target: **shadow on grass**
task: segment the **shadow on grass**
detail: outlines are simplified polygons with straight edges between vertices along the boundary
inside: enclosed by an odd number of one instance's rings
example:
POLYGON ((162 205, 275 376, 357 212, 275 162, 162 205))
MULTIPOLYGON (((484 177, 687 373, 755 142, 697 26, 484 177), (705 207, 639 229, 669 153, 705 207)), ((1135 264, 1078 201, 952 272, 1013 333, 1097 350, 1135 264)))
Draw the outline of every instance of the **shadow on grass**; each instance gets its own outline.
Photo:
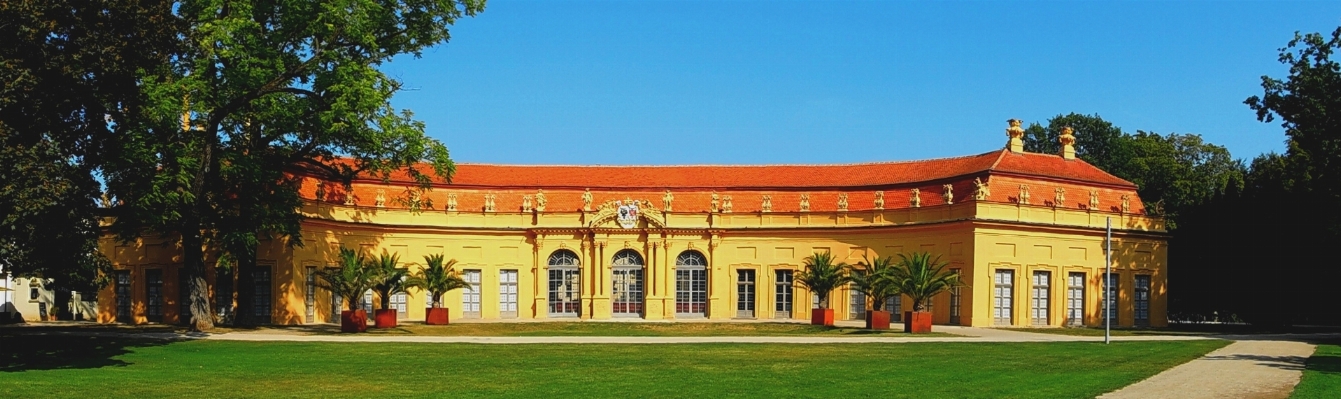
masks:
POLYGON ((130 353, 136 348, 166 345, 176 341, 165 339, 151 339, 122 336, 92 336, 54 332, 38 334, 0 334, 0 372, 17 372, 34 370, 82 369, 124 366, 129 364, 116 357, 130 353))

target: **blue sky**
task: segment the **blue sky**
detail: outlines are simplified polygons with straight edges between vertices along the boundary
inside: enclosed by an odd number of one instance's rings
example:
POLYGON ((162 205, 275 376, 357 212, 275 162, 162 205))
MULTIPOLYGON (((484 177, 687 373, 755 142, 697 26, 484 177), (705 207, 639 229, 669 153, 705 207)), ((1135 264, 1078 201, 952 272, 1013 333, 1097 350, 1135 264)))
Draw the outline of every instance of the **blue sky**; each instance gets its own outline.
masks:
POLYGON ((1198 133, 1243 159, 1284 148, 1280 124, 1258 122, 1242 100, 1261 91, 1260 76, 1284 77, 1287 69, 1275 60, 1295 31, 1329 33, 1341 24, 1341 2, 1008 2, 493 1, 479 17, 457 21, 450 42, 426 51, 422 58, 400 57, 382 68, 414 90, 399 93, 392 104, 412 110, 433 136, 445 142, 458 162, 537 164, 728 164, 839 163, 918 159, 975 154, 1002 147, 1007 118, 1041 122, 1062 112, 1097 114, 1128 131, 1198 133))

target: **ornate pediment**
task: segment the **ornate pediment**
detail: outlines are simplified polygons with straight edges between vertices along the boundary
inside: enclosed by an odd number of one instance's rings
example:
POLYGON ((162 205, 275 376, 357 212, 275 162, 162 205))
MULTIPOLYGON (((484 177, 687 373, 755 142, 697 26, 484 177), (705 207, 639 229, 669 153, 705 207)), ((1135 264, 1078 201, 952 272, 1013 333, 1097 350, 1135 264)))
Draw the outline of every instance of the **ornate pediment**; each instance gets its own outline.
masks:
POLYGON ((607 201, 598 206, 595 214, 588 223, 588 227, 598 227, 610 223, 622 228, 652 227, 659 228, 665 228, 664 222, 661 218, 661 212, 655 209, 649 200, 637 200, 627 199, 607 201))

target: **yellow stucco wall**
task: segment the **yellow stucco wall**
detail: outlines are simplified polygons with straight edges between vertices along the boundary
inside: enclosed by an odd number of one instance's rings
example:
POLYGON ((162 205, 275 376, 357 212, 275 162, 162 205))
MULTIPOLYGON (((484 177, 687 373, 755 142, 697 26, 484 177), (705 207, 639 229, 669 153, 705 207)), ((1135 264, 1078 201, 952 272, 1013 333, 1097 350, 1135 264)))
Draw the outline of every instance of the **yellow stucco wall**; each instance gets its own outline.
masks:
MULTIPOLYGON (((402 263, 413 271, 423 267, 425 255, 440 253, 457 260, 456 270, 481 270, 480 318, 500 318, 499 277, 502 270, 518 271, 518 319, 548 318, 547 258, 558 249, 572 250, 580 257, 582 318, 611 319, 612 258, 619 250, 634 249, 644 260, 644 319, 675 319, 675 258, 685 250, 699 251, 708 259, 708 319, 736 318, 736 280, 741 270, 755 270, 755 318, 809 318, 810 293, 796 286, 792 313, 781 316, 774 311, 774 270, 803 269, 803 258, 818 251, 829 251, 845 262, 856 263, 863 255, 883 256, 922 251, 934 253, 965 274, 957 324, 980 326, 997 325, 993 312, 994 275, 997 270, 1013 270, 1013 306, 1009 326, 1032 326, 1030 278, 1035 271, 1051 271, 1048 326, 1065 324, 1065 273, 1085 272, 1084 325, 1102 325, 1101 310, 1104 220, 1114 219, 1114 272, 1120 276, 1117 326, 1134 326, 1135 276, 1151 276, 1150 325, 1165 325, 1167 243, 1160 220, 1131 215, 1026 205, 970 201, 952 205, 854 212, 726 213, 667 213, 646 210, 636 227, 625 229, 597 212, 452 212, 434 210, 418 211, 312 203, 304 208, 303 246, 291 250, 278 241, 263 245, 260 265, 272 268, 273 324, 306 324, 308 271, 333 266, 341 245, 373 255, 384 250, 399 255, 402 263)), ((108 240, 104 248, 119 270, 131 270, 134 323, 148 322, 144 315, 144 270, 164 269, 165 322, 176 321, 177 250, 170 239, 123 244, 108 240)), ((313 322, 332 322, 330 293, 317 289, 313 305, 313 322)), ((934 323, 951 324, 951 297, 947 292, 933 299, 934 323)), ((111 285, 100 294, 100 322, 115 321, 115 288, 111 285)), ((838 319, 848 319, 851 296, 845 288, 832 293, 830 302, 838 319)), ((426 293, 409 292, 408 319, 423 320, 426 293)), ((461 318, 463 290, 448 293, 443 301, 453 320, 461 318)), ((911 309, 911 301, 903 300, 904 311, 911 309)))

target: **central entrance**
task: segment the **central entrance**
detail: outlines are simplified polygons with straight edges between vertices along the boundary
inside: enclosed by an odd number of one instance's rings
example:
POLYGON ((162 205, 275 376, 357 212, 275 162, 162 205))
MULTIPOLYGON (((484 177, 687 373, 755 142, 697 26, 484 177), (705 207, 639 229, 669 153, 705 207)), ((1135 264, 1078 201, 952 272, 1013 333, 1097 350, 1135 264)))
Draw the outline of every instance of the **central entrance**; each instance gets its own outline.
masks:
POLYGON ((641 317, 643 312, 643 269, 644 263, 642 257, 635 251, 626 249, 617 253, 612 261, 613 275, 612 305, 614 317, 641 317))

